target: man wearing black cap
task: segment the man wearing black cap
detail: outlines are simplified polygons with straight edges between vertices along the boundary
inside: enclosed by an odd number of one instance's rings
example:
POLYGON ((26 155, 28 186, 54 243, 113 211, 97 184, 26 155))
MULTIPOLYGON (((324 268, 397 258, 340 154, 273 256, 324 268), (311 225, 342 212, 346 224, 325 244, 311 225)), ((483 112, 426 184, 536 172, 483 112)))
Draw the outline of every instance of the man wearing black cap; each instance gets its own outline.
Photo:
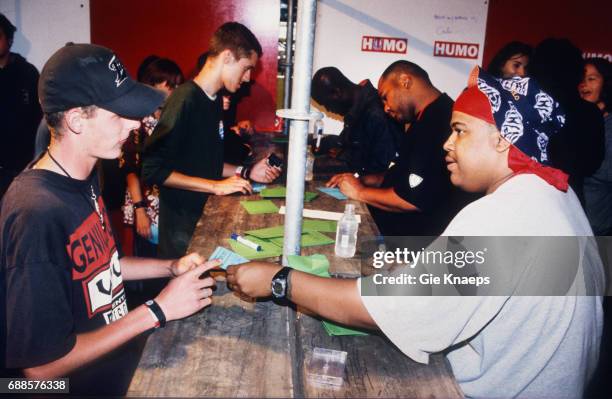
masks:
POLYGON ((176 261, 119 257, 105 205, 101 198, 94 166, 99 159, 113 159, 120 155, 122 145, 131 131, 139 126, 139 119, 153 112, 162 103, 163 95, 155 90, 132 80, 115 54, 103 47, 85 44, 76 44, 59 49, 46 63, 39 82, 39 96, 52 137, 48 150, 17 177, 5 195, 0 214, 0 281, 3 285, 0 297, 0 308, 6 328, 2 332, 2 363, 8 369, 21 370, 26 377, 41 379, 69 376, 71 393, 120 394, 126 390, 130 373, 125 369, 136 365, 135 354, 130 346, 123 345, 146 330, 163 326, 168 321, 188 316, 210 304, 212 279, 199 279, 200 275, 215 265, 194 253, 176 261), (122 280, 153 278, 175 277, 155 299, 128 312, 122 280))

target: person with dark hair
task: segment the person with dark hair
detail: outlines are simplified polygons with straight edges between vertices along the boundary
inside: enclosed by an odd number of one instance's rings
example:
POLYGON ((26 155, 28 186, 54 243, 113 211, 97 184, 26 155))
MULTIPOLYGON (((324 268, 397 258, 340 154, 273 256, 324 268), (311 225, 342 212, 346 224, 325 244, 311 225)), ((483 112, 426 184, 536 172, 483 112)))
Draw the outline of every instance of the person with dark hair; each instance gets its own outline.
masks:
MULTIPOLYGON (((123 208, 123 223, 134 228, 134 255, 139 256, 155 257, 157 253, 159 202, 159 188, 155 185, 151 186, 144 183, 141 178, 141 167, 144 150, 144 144, 147 137, 151 135, 158 122, 161 112, 161 107, 151 114, 143 118, 140 128, 134 131, 124 145, 121 167, 125 175, 127 187, 123 208)), ((160 90, 166 98, 184 81, 183 73, 180 68, 174 61, 164 58, 158 58, 148 63, 142 71, 141 78, 142 83, 160 90)), ((163 285, 157 284, 161 290, 163 285)))
POLYGON ((432 83, 426 71, 412 62, 402 60, 393 63, 384 71, 378 83, 378 91, 386 113, 401 124, 410 123, 410 127, 403 136, 399 151, 399 156, 395 165, 383 173, 366 175, 358 178, 350 173, 339 174, 332 177, 326 186, 332 187, 337 186, 347 197, 367 203, 382 234, 388 236, 435 236, 440 234, 456 212, 463 204, 456 191, 450 183, 442 146, 449 133, 449 124, 453 102, 446 94, 440 92, 432 83))
POLYGON ((514 41, 507 44, 497 52, 489 64, 487 71, 490 74, 496 77, 506 79, 513 77, 525 77, 529 74, 527 69, 532 52, 532 47, 524 42, 514 41))
POLYGON ((0 130, 0 139, 2 143, 0 147, 0 199, 13 179, 32 159, 37 128, 42 116, 37 93, 38 71, 20 55, 10 51, 17 28, 10 22, 6 16, 0 13, 0 118, 2 122, 0 130))
MULTIPOLYGON (((565 124, 563 128, 549 143, 549 155, 553 165, 557 168, 562 170, 570 176, 570 184, 584 206, 584 195, 583 188, 584 178, 592 175, 600 166, 604 157, 605 143, 604 123, 602 115, 597 106, 581 98, 578 91, 578 86, 583 79, 584 71, 584 61, 582 57, 582 52, 567 39, 548 38, 536 46, 530 66, 531 74, 544 90, 559 102, 565 110, 565 124)), ((540 104, 543 119, 547 117, 547 111, 550 107, 550 101, 542 96, 540 104)))
MULTIPOLYGON (((237 105, 248 87, 243 85, 236 93, 231 93, 223 89, 219 92, 222 97, 223 118, 222 119, 224 127, 229 127, 223 143, 224 147, 224 161, 231 164, 242 164, 248 161, 249 157, 253 155, 251 146, 248 141, 255 131, 251 121, 247 120, 236 121, 237 109, 237 105)), ((201 54, 198 58, 196 67, 198 72, 202 69, 208 59, 209 53, 208 51, 201 54)))
POLYGON ((173 261, 120 256, 105 203, 101 197, 95 165, 101 159, 116 159, 131 131, 139 127, 141 118, 152 113, 163 102, 163 95, 155 90, 132 80, 116 55, 110 49, 89 44, 74 44, 60 49, 52 55, 43 68, 39 84, 39 96, 51 134, 51 142, 46 152, 17 177, 2 200, 0 216, 0 300, 2 368, 19 370, 25 377, 40 380, 68 377, 70 394, 81 396, 124 396, 139 359, 139 352, 134 338, 167 322, 186 317, 210 305, 214 279, 201 277, 204 272, 220 265, 217 261, 208 262, 196 252, 173 261), (163 277, 175 277, 155 299, 128 311, 123 281, 163 277))
POLYGON ((154 54, 153 54, 146 57, 145 58, 141 63, 138 68, 137 73, 137 81, 142 82, 143 73, 150 63, 151 64, 153 61, 162 58, 154 54))
POLYGON ((586 60, 584 78, 579 86, 580 95, 584 100, 597 105, 604 117, 605 131, 605 153, 603 161, 594 174, 585 178, 584 185, 585 209, 595 235, 608 236, 612 235, 612 115, 610 111, 612 107, 612 64, 604 58, 592 58, 586 60))
POLYGON ((313 76, 311 86, 311 95, 314 100, 331 112, 341 115, 344 119, 344 127, 340 135, 341 151, 336 157, 345 161, 352 172, 357 172, 364 175, 368 174, 385 172, 396 158, 402 133, 400 125, 385 114, 381 101, 376 90, 369 80, 364 80, 358 84, 351 82, 341 71, 334 67, 325 67, 318 70, 313 76))
POLYGON ((266 183, 276 180, 281 170, 270 165, 265 157, 252 165, 239 166, 224 162, 224 152, 223 143, 225 135, 222 119, 222 99, 218 92, 224 88, 231 93, 235 93, 243 83, 248 82, 262 52, 261 46, 251 31, 243 25, 236 22, 227 22, 217 29, 210 40, 209 55, 203 68, 194 79, 178 87, 167 100, 158 123, 153 132, 146 140, 142 172, 145 182, 150 185, 157 184, 160 188, 159 238, 158 253, 159 257, 173 257, 184 254, 209 194, 224 195, 236 192, 251 193, 252 189, 249 180, 266 183))

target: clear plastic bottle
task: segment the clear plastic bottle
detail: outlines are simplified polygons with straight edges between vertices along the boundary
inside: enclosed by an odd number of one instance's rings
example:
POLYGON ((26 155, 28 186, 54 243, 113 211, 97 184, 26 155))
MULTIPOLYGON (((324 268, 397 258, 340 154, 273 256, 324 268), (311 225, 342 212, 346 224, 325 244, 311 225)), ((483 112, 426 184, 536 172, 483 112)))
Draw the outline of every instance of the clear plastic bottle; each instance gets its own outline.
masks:
POLYGON ((337 227, 335 247, 335 255, 344 258, 350 258, 354 256, 356 251, 357 236, 358 230, 358 222, 355 216, 355 209, 353 204, 347 204, 345 208, 344 214, 338 223, 337 227))
POLYGON ((313 152, 312 151, 312 146, 308 145, 307 149, 306 158, 306 160, 305 181, 312 181, 313 179, 313 173, 315 157, 313 152))

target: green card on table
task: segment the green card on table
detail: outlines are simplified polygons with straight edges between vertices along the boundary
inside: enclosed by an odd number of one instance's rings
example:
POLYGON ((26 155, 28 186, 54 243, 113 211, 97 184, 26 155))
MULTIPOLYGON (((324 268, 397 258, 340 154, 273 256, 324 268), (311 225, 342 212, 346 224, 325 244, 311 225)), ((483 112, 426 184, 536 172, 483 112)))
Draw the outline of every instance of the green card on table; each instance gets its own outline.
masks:
MULTIPOLYGON (((329 270, 329 261, 323 254, 315 254, 314 255, 308 256, 290 255, 287 257, 289 266, 297 270, 323 277, 330 277, 329 270)), ((322 324, 329 336, 364 336, 368 335, 366 332, 349 328, 327 321, 322 321, 322 324)))
MULTIPOLYGON (((276 186, 278 187, 268 188, 264 189, 259 193, 261 197, 266 198, 286 198, 286 187, 282 186, 276 186)), ((318 193, 312 192, 304 192, 304 202, 310 202, 318 196, 318 193)))
POLYGON ((252 201, 242 201, 240 202, 244 209, 250 214, 261 214, 278 213, 279 209, 272 201, 268 200, 256 200, 252 201))
POLYGON ((261 259, 280 256, 282 253, 282 248, 268 241, 259 239, 259 238, 253 236, 247 235, 245 238, 261 246, 262 250, 261 251, 257 251, 232 239, 228 240, 231 247, 233 251, 242 256, 250 260, 261 259))
MULTIPOLYGON (((319 232, 315 231, 304 231, 301 237, 301 247, 308 247, 313 246, 333 244, 335 240, 319 232)), ((284 237, 277 237, 275 238, 271 238, 269 241, 281 247, 283 247, 284 237)))

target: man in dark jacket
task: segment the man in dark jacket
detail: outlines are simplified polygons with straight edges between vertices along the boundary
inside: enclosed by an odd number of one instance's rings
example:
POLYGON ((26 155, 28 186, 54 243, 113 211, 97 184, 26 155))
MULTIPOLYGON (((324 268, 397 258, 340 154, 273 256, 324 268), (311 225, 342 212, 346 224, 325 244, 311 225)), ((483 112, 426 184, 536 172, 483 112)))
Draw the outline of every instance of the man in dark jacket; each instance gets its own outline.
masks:
POLYGON ((0 199, 11 181, 32 159, 36 130, 42 116, 37 94, 38 71, 19 54, 10 52, 16 28, 4 15, 0 13, 0 119, 2 123, 0 129, 0 138, 3 144, 0 148, 0 199))
POLYGON ((344 128, 340 135, 342 150, 339 158, 346 161, 350 169, 361 174, 379 173, 387 170, 390 163, 396 159, 401 135, 400 125, 385 115, 383 106, 376 89, 368 79, 357 84, 353 83, 335 67, 326 67, 318 70, 312 80, 312 98, 329 111, 341 115, 344 119, 344 128))

